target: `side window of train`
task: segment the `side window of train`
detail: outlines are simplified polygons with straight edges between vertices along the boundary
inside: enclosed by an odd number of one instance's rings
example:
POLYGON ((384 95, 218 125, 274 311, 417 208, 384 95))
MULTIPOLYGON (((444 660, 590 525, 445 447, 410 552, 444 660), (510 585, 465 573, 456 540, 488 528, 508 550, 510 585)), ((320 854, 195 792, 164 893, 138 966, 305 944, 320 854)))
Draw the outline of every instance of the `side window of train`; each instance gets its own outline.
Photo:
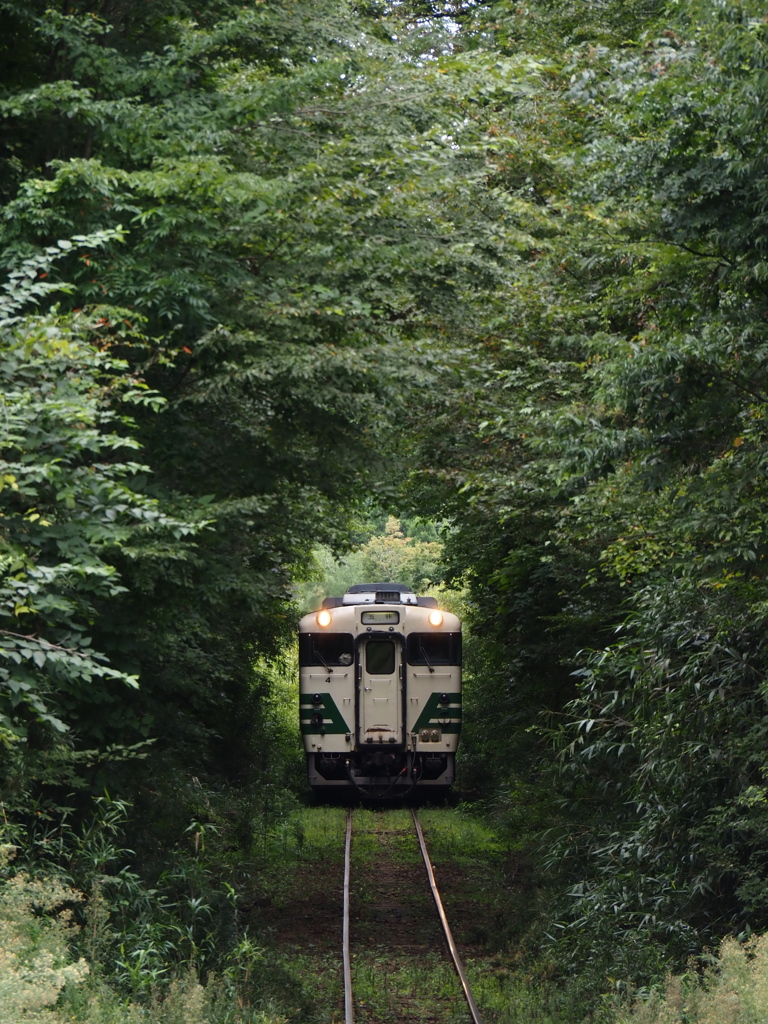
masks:
POLYGON ((311 667, 318 666, 327 668, 333 666, 350 666, 354 659, 354 638, 352 634, 344 633, 304 633, 300 635, 299 650, 299 659, 301 667, 311 667))
POLYGON ((432 666, 461 665, 461 633, 413 633, 408 636, 407 645, 407 659, 409 664, 415 666, 432 666))
POLYGON ((370 639, 366 644, 366 673, 374 675, 391 675, 395 669, 395 645, 393 640, 378 640, 370 639))

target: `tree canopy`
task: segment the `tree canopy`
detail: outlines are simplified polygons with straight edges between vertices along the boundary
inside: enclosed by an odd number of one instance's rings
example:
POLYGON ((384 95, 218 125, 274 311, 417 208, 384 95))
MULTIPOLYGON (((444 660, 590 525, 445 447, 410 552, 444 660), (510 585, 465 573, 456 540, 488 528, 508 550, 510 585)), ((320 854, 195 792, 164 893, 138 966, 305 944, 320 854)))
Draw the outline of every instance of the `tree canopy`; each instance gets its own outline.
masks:
POLYGON ((147 859, 200 808, 196 785, 262 791, 283 784, 271 712, 276 676, 264 666, 289 640, 297 614, 291 587, 312 575, 317 549, 359 566, 464 589, 470 628, 465 783, 503 817, 522 791, 547 789, 552 887, 562 962, 589 964, 598 988, 609 970, 639 983, 724 933, 768 928, 765 863, 766 489, 768 23, 756 0, 654 0, 349 3, 340 0, 191 4, 183 0, 89 4, 1 3, 0 190, 2 439, 0 443, 0 734, 5 768, 2 801, 31 829, 44 794, 49 813, 73 786, 80 816, 106 784, 145 811, 135 839, 147 859), (360 536, 359 522, 372 509, 442 523, 441 564, 435 537, 360 536), (67 755, 81 766, 75 783, 40 768, 67 755), (178 787, 185 794, 172 813, 163 805, 178 787))

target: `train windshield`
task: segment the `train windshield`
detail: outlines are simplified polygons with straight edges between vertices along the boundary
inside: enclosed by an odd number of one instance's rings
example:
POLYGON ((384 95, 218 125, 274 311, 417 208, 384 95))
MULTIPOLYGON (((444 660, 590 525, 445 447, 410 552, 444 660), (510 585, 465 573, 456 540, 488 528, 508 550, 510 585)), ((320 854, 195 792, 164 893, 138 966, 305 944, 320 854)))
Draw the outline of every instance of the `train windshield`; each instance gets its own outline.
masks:
POLYGON ((407 659, 409 664, 414 666, 461 665, 461 633, 411 633, 407 639, 407 659))
POLYGON ((344 633, 301 633, 300 637, 299 654, 300 665, 304 667, 311 666, 321 666, 327 668, 333 666, 350 666, 354 659, 354 638, 352 634, 344 633))
POLYGON ((393 640, 385 640, 369 639, 366 645, 366 673, 374 675, 391 675, 395 670, 395 646, 393 640))

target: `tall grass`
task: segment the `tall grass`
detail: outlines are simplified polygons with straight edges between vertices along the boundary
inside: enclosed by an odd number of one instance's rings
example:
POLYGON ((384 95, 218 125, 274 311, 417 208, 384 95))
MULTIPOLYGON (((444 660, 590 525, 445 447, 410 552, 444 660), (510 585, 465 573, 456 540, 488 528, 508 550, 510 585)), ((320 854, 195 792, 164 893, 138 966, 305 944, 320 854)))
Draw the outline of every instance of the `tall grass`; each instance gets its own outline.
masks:
MULTIPOLYGON (((54 879, 37 880, 20 873, 0 884, 0 1024, 18 1024, 19 1020, 58 1022, 58 1017, 52 1009, 65 986, 80 985, 89 975, 89 966, 83 958, 75 959, 70 956, 68 945, 75 928, 72 923, 72 906, 83 899, 82 894, 54 879)), ((14 847, 0 847, 0 869, 7 865, 14 847)))
MULTIPOLYGON (((0 1024, 170 1024, 286 1024, 286 1017, 244 1005, 237 979, 224 973, 221 978, 211 977, 202 985, 192 965, 167 985, 146 985, 140 999, 126 997, 106 981, 102 967, 72 955, 71 944, 82 930, 73 921, 72 908, 85 900, 83 894, 52 877, 34 879, 20 873, 0 881, 0 1024)), ((7 862, 8 846, 0 849, 7 862)))
POLYGON ((670 977, 664 989, 655 991, 635 1001, 631 1008, 616 1015, 614 1024, 768 1024, 768 934, 763 934, 743 943, 731 938, 723 940, 717 956, 711 958, 701 974, 695 972, 670 977))

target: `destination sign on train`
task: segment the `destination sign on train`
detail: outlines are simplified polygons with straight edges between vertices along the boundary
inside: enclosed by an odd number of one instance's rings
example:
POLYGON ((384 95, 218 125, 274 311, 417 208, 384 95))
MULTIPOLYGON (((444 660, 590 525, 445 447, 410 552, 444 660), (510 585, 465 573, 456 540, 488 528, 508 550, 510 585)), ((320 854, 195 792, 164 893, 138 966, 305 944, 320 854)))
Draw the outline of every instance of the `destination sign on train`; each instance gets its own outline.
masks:
POLYGON ((361 623, 366 624, 395 625, 399 623, 400 619, 399 612, 390 610, 386 611, 365 611, 361 613, 361 623))

